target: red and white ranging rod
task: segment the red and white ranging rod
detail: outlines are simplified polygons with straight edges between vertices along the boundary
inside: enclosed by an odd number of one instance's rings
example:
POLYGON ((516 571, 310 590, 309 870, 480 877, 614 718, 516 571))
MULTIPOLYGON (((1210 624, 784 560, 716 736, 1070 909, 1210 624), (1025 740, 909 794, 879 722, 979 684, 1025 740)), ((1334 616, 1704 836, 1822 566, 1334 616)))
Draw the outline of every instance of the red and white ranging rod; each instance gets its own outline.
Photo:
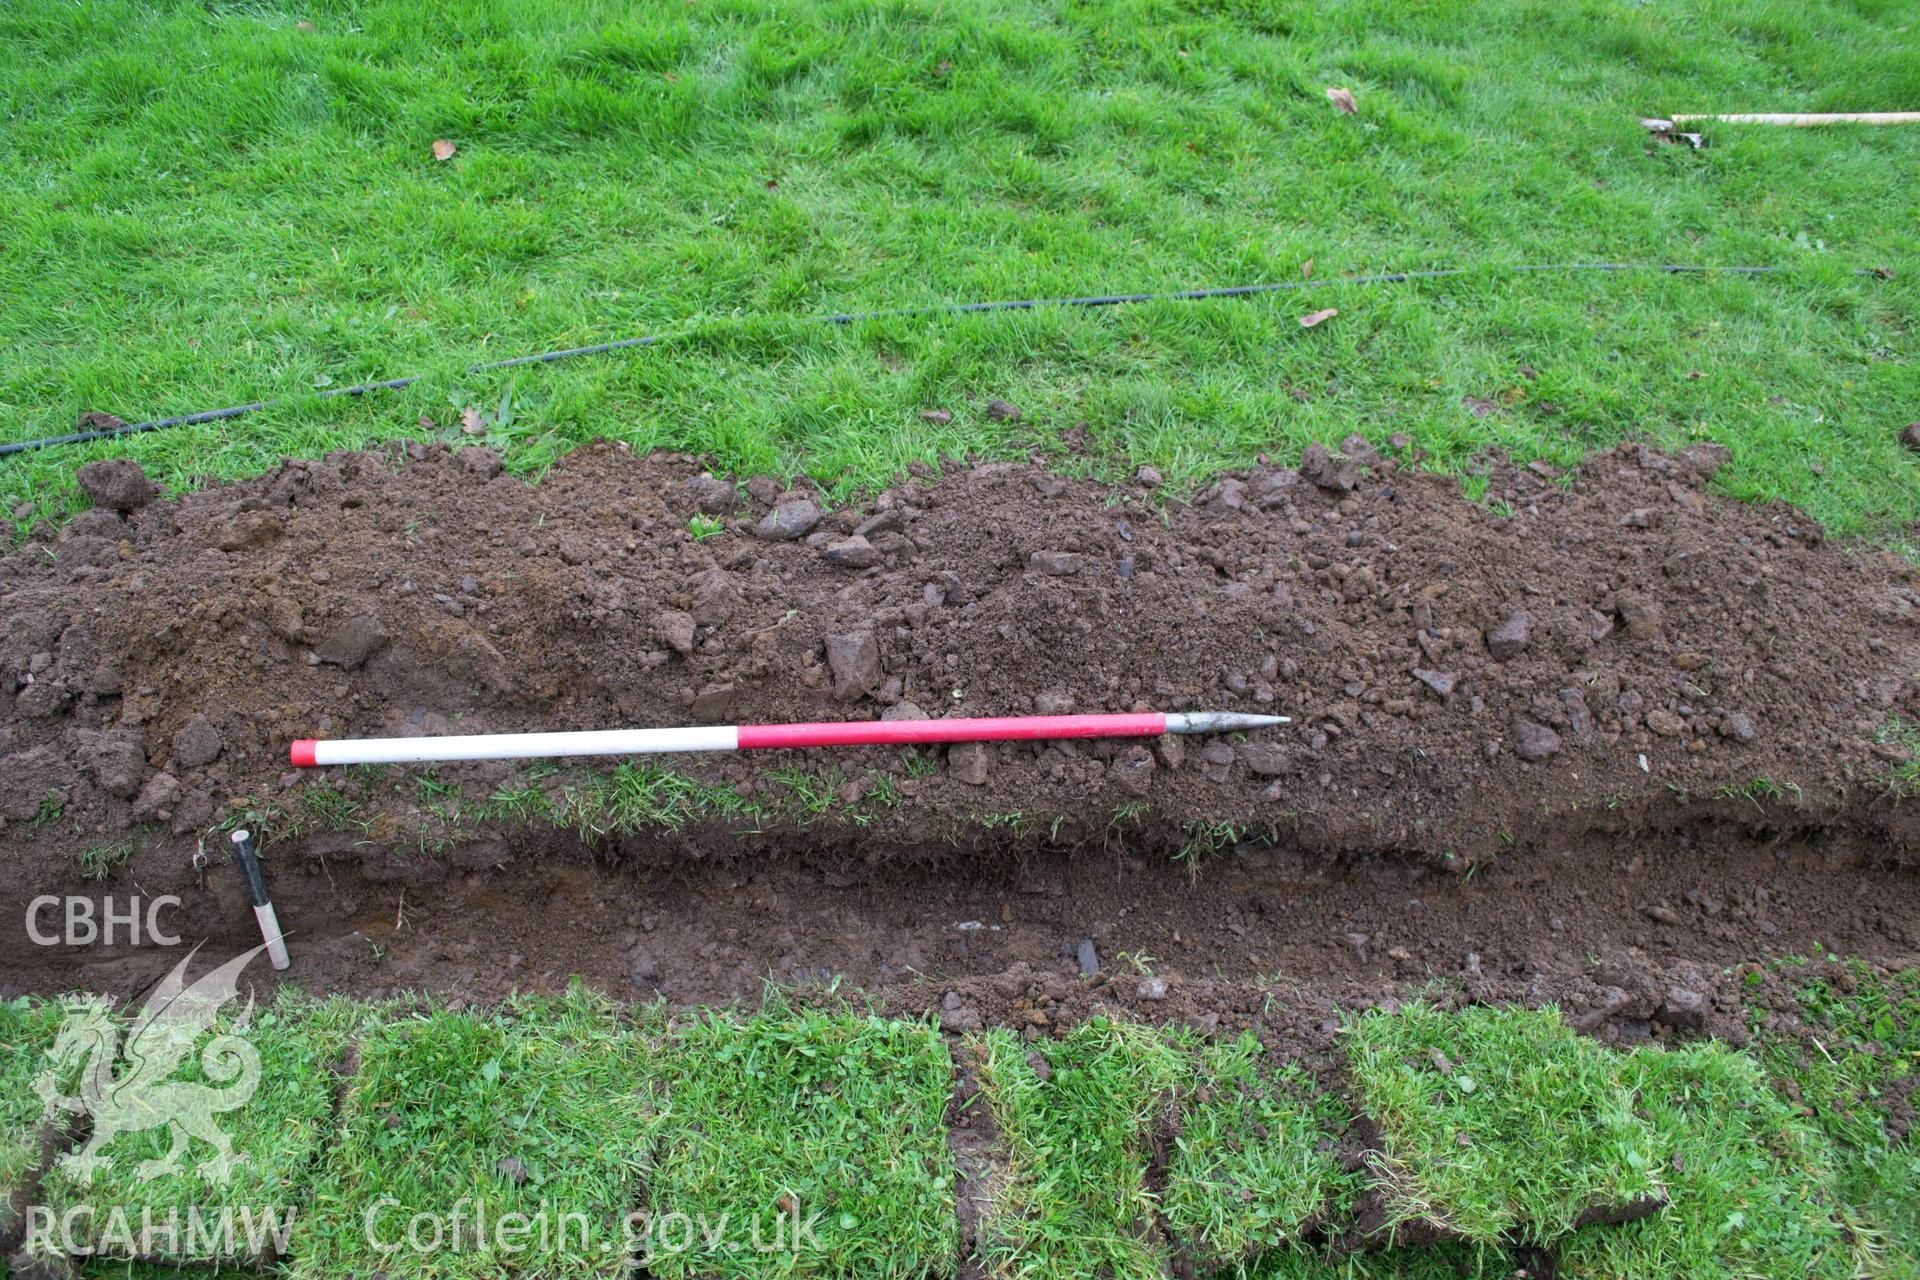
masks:
POLYGON ((896 745, 1114 737, 1131 738, 1244 731, 1289 723, 1288 717, 1222 712, 1164 713, 1136 713, 881 721, 877 720, 763 725, 705 726, 533 733, 294 741, 290 760, 295 767, 361 764, 526 759, 864 745, 896 745))

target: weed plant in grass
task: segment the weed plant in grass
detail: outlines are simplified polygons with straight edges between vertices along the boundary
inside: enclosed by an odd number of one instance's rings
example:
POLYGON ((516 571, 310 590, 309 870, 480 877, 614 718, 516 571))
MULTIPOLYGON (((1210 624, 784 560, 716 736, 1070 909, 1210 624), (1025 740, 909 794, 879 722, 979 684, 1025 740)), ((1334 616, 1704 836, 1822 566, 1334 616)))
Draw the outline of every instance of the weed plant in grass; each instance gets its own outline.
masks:
POLYGON ((883 1280, 952 1275, 958 1253, 954 1171, 942 1120, 951 1085, 948 1054, 937 1032, 926 1022, 889 1020, 848 1012, 789 1009, 776 1000, 754 1017, 708 1014, 677 1028, 661 1072, 664 1106, 657 1157, 647 1182, 644 1266, 662 1280, 697 1277, 840 1276, 883 1280), (683 1240, 677 1221, 703 1223, 704 1233, 683 1240))
MULTIPOLYGON (((215 1093, 238 1086, 234 1080, 209 1079, 203 1049, 215 1034, 239 1033, 259 1059, 258 1083, 242 1105, 215 1115, 215 1122, 230 1138, 236 1164, 221 1177, 208 1165, 216 1151, 197 1140, 184 1145, 177 1161, 168 1159, 174 1139, 169 1124, 121 1134, 101 1154, 105 1160, 86 1178, 57 1161, 42 1182, 38 1199, 93 1255, 208 1264, 254 1263, 275 1255, 269 1213, 295 1225, 304 1214, 313 1167, 330 1134, 335 1088, 350 1045, 369 1008, 341 998, 317 999, 287 988, 240 1025, 231 1009, 189 1051, 165 1083, 209 1086, 215 1093), (188 1226, 195 1212, 210 1225, 227 1213, 237 1229, 193 1239, 188 1226), (137 1238, 146 1221, 163 1225, 147 1240, 137 1238)), ((123 1062, 114 1067, 124 1081, 132 1067, 123 1062)))
POLYGON ((1840 110, 1920 101, 1920 28, 1901 4, 1724 0, 1694 5, 1518 0, 1250 4, 1098 0, 1064 9, 1035 0, 732 0, 711 6, 498 0, 453 12, 411 0, 318 0, 230 5, 19 0, 0 9, 0 257, 0 429, 9 440, 67 430, 88 409, 137 418, 273 397, 288 402, 255 417, 0 463, 0 497, 44 515, 71 510, 71 470, 87 458, 126 451, 175 487, 259 471, 275 459, 403 436, 454 434, 469 405, 515 472, 531 475, 593 436, 706 452, 732 471, 811 471, 841 497, 937 455, 1061 453, 1057 431, 1086 422, 1090 468, 1152 462, 1176 484, 1311 440, 1408 430, 1438 466, 1465 472, 1488 446, 1559 463, 1622 437, 1726 440, 1735 456, 1719 482, 1735 495, 1793 500, 1841 530, 1894 529, 1920 514, 1913 462, 1895 443, 1920 389, 1914 342, 1920 129, 1718 129, 1702 152, 1651 142, 1634 117, 1679 106, 1840 110), (1302 278, 1311 260, 1311 295, 1104 310, 811 324, 783 317, 956 301, 1302 278), (1599 259, 1781 264, 1761 278, 1514 274, 1504 264, 1599 259), (637 333, 679 335, 652 349, 499 373, 465 374, 470 362, 637 333), (1486 269, 1459 280, 1368 288, 1339 284, 1342 273, 1455 264, 1486 269), (428 376, 404 393, 315 401, 309 393, 407 371, 428 376), (990 395, 1022 406, 1018 423, 986 418, 990 395), (1358 116, 1328 105, 1328 84, 1351 88, 1358 116), (1296 317, 1329 304, 1341 314, 1309 331, 1296 317))
POLYGON ((1354 1103, 1377 1132, 1366 1194, 1378 1216, 1366 1226, 1392 1239, 1436 1234, 1487 1247, 1515 1244, 1546 1246, 1567 1233, 1589 1212, 1615 1210, 1663 1195, 1659 1147, 1648 1124, 1635 1115, 1619 1056, 1567 1029, 1556 1010, 1475 1006, 1452 1012, 1414 1001, 1396 1012, 1371 1011, 1349 1021, 1343 1032, 1354 1103))
POLYGON ((1632 1055, 1623 1079, 1653 1130, 1671 1200, 1659 1214, 1632 1223, 1580 1229, 1558 1251, 1558 1274, 1569 1280, 1661 1280, 1682 1275, 1694 1280, 1731 1280, 1759 1275, 1826 1280, 1844 1280, 1855 1275, 1855 1262, 1831 1198, 1835 1172, 1830 1146, 1772 1088, 1753 1060, 1713 1043, 1676 1050, 1642 1049, 1632 1055))
POLYGON ((1333 1144, 1348 1122, 1339 1097, 1322 1092, 1310 1076, 1294 1064, 1277 1066, 1265 1060, 1261 1043, 1249 1032, 1234 1041, 1201 1046, 1170 1162, 1162 1214, 1170 1232, 1197 1260, 1212 1265, 1246 1262, 1266 1251, 1297 1242, 1311 1227, 1348 1215, 1360 1178, 1342 1169, 1333 1144))
POLYGON ((335 1137, 318 1176, 306 1229, 296 1234, 289 1275, 299 1280, 382 1274, 391 1280, 616 1277, 627 1274, 625 1216, 637 1203, 657 1112, 650 1088, 658 1038, 630 1023, 604 999, 576 989, 563 998, 524 998, 488 1014, 435 1010, 396 1017, 368 1029, 335 1137), (406 1235, 415 1213, 433 1215, 416 1245, 406 1235), (504 1225, 509 1214, 523 1214, 535 1229, 516 1232, 504 1225))
POLYGON ((1081 1025, 1062 1038, 1027 1046, 1011 1033, 993 1030, 977 1039, 984 1054, 978 1080, 1001 1136, 1007 1162, 1006 1178, 989 1208, 983 1230, 983 1260, 990 1275, 1011 1280, 1049 1280, 1098 1275, 1137 1280, 1163 1275, 1167 1252, 1152 1230, 1157 1208, 1145 1177, 1155 1130, 1171 1116, 1178 1087, 1187 1079, 1190 1047, 1177 1035, 1100 1018, 1081 1025))

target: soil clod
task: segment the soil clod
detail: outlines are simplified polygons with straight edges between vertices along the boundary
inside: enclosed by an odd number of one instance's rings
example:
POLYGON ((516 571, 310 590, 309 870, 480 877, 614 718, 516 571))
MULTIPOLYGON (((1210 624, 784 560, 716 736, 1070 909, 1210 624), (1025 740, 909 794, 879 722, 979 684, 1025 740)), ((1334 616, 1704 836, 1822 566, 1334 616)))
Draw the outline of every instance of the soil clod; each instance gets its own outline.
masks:
POLYGON ((131 512, 147 505, 158 496, 159 490, 146 475, 138 463, 128 458, 115 458, 91 462, 83 465, 76 471, 75 478, 82 489, 97 506, 119 512, 131 512))

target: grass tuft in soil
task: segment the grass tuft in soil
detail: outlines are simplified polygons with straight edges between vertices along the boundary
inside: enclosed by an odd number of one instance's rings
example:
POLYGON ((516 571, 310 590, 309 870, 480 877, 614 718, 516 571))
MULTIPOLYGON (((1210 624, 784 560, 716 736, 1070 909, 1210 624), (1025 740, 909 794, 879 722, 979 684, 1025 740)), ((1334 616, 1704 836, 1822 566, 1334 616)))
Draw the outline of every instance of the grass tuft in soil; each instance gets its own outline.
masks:
POLYGON ((1555 1010, 1473 1006, 1451 1013, 1415 1001, 1395 1012, 1373 1011, 1351 1020, 1343 1032, 1355 1103, 1377 1135, 1369 1159, 1369 1183, 1359 1208, 1361 1236, 1388 1243, 1452 1238, 1493 1248, 1507 1243, 1546 1246, 1595 1214, 1612 1218, 1664 1195, 1654 1134, 1633 1111, 1619 1056, 1569 1030, 1555 1010))

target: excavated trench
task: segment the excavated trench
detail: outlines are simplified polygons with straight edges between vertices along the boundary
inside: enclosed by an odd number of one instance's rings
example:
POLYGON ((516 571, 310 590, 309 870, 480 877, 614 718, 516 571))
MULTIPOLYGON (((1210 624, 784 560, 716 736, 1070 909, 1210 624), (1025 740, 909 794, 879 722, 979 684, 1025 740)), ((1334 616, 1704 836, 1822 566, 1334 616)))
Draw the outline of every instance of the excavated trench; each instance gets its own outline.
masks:
MULTIPOLYGON (((1726 821, 1647 843, 1594 832, 1497 859, 1466 874, 1392 854, 1323 855, 1284 842, 1226 847, 1195 868, 1122 840, 1074 851, 1043 845, 1020 855, 983 849, 944 858, 850 856, 829 846, 796 855, 693 861, 680 857, 610 859, 563 832, 531 830, 394 867, 357 858, 352 837, 318 837, 275 846, 267 857, 272 892, 296 962, 281 979, 314 991, 373 996, 423 990, 485 1004, 517 990, 556 991, 578 976, 622 1000, 690 1005, 756 1001, 767 984, 866 990, 896 1012, 931 1012, 951 1029, 1068 1023, 1097 1010, 1232 1030, 1282 999, 1302 1021, 1430 988, 1437 979, 1481 999, 1556 1000, 1599 1033, 1631 1039, 1664 1027, 1741 1036, 1735 967, 1765 955, 1833 951, 1893 966, 1914 961, 1920 918, 1920 876, 1868 847, 1789 827, 1762 837, 1726 821)), ((117 882, 60 887, 124 916, 129 897, 179 899, 157 918, 167 934, 224 956, 259 940, 239 872, 224 859, 202 869, 144 857, 117 882)), ((124 924, 114 945, 43 947, 17 936, 0 945, 0 974, 11 991, 84 989, 132 997, 173 964, 179 953, 145 938, 129 943, 124 924)), ((38 924, 53 933, 60 911, 47 905, 38 924)))
MULTIPOLYGON (((1487 459, 1488 504, 1357 439, 1170 500, 1151 475, 1116 487, 1019 464, 918 470, 861 507, 836 510, 807 482, 729 484, 684 459, 593 445, 529 486, 483 449, 427 445, 288 462, 261 478, 162 501, 124 460, 82 470, 94 507, 0 561, 0 896, 177 899, 162 928, 215 949, 250 946, 253 924, 224 832, 255 826, 302 986, 361 994, 420 988, 478 1000, 582 977, 620 995, 686 1004, 755 998, 764 983, 840 983, 960 1026, 1050 1023, 1096 1007, 1241 1025, 1286 998, 1304 1021, 1447 979, 1488 998, 1555 999, 1630 1038, 1667 1025, 1737 1031, 1726 972, 1746 960, 1826 948, 1894 964, 1916 949, 1914 753, 1920 734, 1920 591, 1901 557, 1832 542, 1790 508, 1722 502, 1709 487, 1726 451, 1615 449, 1566 474, 1487 459), (692 756, 613 769, 492 763, 424 769, 290 771, 286 744, 302 737, 1146 709, 1239 709, 1290 716, 1288 725, 1242 737, 692 756)), ((79 988, 129 995, 171 965, 162 946, 38 945, 19 922, 0 933, 0 993, 79 988)))

